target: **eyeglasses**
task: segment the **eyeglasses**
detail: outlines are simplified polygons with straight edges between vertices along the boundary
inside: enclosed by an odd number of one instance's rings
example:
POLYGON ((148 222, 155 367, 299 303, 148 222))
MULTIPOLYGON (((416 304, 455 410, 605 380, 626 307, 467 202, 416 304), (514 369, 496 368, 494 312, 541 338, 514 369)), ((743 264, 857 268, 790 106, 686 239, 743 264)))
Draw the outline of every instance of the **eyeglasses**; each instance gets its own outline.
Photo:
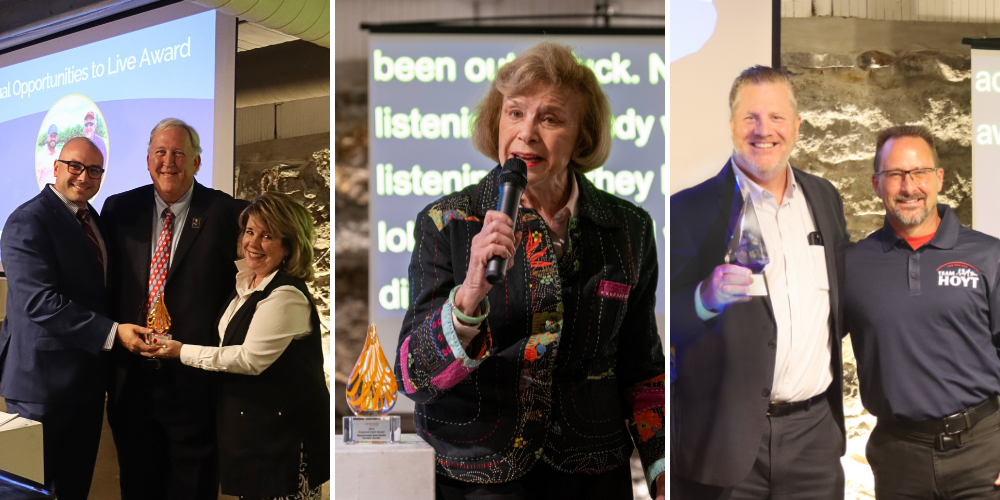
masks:
POLYGON ((85 127, 93 127, 97 124, 96 123, 92 121, 89 121, 84 123, 85 127))
POLYGON ((66 165, 69 172, 74 175, 79 175, 86 169, 89 179, 100 179, 105 171, 103 168, 95 165, 88 166, 75 161, 56 160, 66 165))
POLYGON ((921 168, 910 170, 890 170, 878 172, 876 175, 881 175, 887 184, 894 185, 900 185, 908 174, 914 182, 920 183, 924 183, 930 180, 939 167, 933 168, 921 168))

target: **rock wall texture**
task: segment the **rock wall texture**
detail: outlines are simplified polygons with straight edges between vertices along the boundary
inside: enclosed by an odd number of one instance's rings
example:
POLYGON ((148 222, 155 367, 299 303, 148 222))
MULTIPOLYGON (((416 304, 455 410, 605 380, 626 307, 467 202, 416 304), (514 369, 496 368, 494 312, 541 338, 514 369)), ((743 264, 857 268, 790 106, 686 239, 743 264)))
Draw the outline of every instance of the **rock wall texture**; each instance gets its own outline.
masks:
MULTIPOLYGON (((961 44, 962 37, 1000 37, 1000 26, 902 21, 878 21, 837 18, 811 18, 807 19, 782 19, 782 66, 792 73, 802 118, 799 143, 791 161, 796 166, 830 180, 843 195, 848 231, 855 242, 882 226, 884 213, 881 201, 875 196, 871 183, 875 142, 877 131, 893 125, 922 124, 932 129, 946 178, 938 200, 951 205, 964 225, 972 223, 972 173, 971 63, 969 47, 961 44)), ((848 427, 848 451, 843 461, 847 478, 847 498, 874 498, 872 476, 863 451, 875 419, 860 406, 855 362, 849 338, 844 341, 845 408, 848 427)))
POLYGON ((307 284, 320 314, 324 350, 326 354, 325 367, 329 384, 332 371, 332 362, 330 356, 330 228, 331 218, 330 193, 330 136, 326 133, 249 144, 236 147, 234 174, 236 180, 235 197, 250 200, 265 191, 277 191, 291 195, 305 206, 312 215, 316 234, 314 247, 315 279, 307 284))

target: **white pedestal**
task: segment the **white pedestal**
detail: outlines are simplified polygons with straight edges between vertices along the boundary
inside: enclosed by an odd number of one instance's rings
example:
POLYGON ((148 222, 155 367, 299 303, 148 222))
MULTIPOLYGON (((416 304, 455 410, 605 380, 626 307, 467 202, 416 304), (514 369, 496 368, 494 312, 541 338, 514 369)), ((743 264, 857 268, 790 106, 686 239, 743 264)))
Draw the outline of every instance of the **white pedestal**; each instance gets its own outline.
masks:
POLYGON ((42 423, 18 417, 0 427, 0 470, 26 478, 40 484, 44 482, 43 446, 42 423))
POLYGON ((434 452, 430 445, 414 434, 403 434, 400 444, 344 444, 342 435, 334 435, 335 449, 335 491, 333 497, 339 500, 369 500, 373 499, 396 500, 433 500, 435 496, 434 452))

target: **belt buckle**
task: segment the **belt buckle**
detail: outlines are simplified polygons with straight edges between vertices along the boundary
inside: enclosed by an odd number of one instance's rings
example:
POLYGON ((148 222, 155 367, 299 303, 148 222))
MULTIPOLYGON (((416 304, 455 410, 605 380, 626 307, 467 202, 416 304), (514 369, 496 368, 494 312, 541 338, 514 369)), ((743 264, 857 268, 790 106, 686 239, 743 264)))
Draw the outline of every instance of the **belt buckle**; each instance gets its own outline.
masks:
POLYGON ((964 432, 958 432, 956 433, 943 433, 936 436, 936 447, 938 451, 948 451, 952 449, 961 448, 964 444, 964 432))

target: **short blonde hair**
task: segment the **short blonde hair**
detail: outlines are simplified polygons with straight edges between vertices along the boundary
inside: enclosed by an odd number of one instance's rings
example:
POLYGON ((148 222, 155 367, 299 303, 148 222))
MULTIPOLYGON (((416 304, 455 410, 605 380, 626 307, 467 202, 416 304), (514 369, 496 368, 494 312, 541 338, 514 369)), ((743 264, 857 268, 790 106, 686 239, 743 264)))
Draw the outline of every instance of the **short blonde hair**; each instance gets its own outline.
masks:
POLYGON ((313 259, 313 244, 315 235, 312 218, 304 206, 289 195, 276 192, 265 192, 255 198, 251 204, 243 210, 240 216, 240 238, 238 242, 238 257, 244 258, 242 240, 248 221, 251 216, 261 223, 272 236, 280 238, 283 247, 288 253, 280 267, 293 276, 308 281, 314 278, 313 259))
POLYGON ((499 124, 504 97, 522 95, 536 85, 542 84, 577 95, 581 113, 577 141, 569 168, 577 172, 585 173, 604 165, 610 153, 612 143, 611 134, 611 107, 593 71, 577 59, 569 47, 551 42, 542 42, 527 50, 499 68, 487 94, 477 106, 471 135, 473 147, 493 161, 498 161, 499 143, 499 124))
POLYGON ((745 70, 734 80, 729 97, 729 103, 731 111, 731 116, 736 110, 741 90, 748 85, 779 84, 785 85, 789 90, 792 107, 796 116, 798 115, 797 100, 795 89, 790 77, 789 73, 783 70, 760 65, 755 65, 745 70))

